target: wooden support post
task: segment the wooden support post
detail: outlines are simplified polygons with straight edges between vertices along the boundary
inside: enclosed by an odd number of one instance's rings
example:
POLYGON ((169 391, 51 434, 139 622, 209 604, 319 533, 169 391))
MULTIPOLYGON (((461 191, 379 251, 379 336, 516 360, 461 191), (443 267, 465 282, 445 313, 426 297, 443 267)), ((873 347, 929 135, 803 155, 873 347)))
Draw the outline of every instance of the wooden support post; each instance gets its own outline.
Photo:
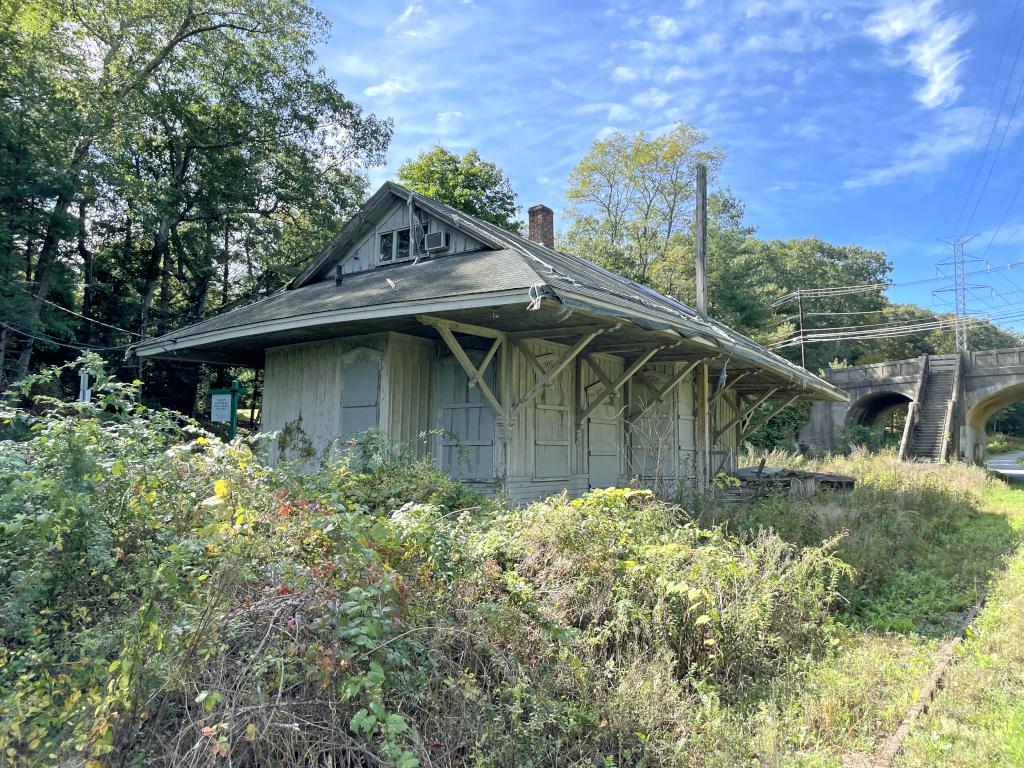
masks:
POLYGON ((701 410, 700 412, 702 457, 700 470, 701 488, 705 491, 711 487, 713 477, 711 467, 711 453, 713 444, 709 387, 710 389, 709 363, 705 361, 701 364, 700 387, 701 410))
POLYGON ((753 413, 755 409, 772 397, 781 387, 775 387, 755 402, 744 415, 742 412, 729 421, 726 425, 718 429, 714 435, 714 441, 716 441, 727 431, 741 421, 748 419, 753 413))
POLYGON ((741 441, 747 437, 754 431, 764 425, 792 403, 799 398, 799 394, 791 397, 776 408, 772 410, 769 414, 756 420, 752 425, 748 424, 743 427, 741 437, 741 441))
POLYGON ((619 389, 656 354, 667 347, 676 345, 660 345, 649 349, 630 365, 617 380, 613 382, 611 387, 606 386, 594 401, 580 414, 577 425, 577 431, 581 429, 587 417, 602 404, 608 396, 619 389))

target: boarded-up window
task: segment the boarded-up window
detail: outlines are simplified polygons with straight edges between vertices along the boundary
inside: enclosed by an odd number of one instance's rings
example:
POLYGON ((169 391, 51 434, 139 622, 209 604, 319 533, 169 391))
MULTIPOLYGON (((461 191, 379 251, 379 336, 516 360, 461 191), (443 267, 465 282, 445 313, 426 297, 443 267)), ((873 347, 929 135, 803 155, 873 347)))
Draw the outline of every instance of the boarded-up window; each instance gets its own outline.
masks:
POLYGON ((565 370, 548 386, 539 393, 535 402, 535 478, 563 478, 569 475, 569 461, 571 434, 570 411, 570 395, 571 377, 569 371, 565 370))
POLYGON ((380 367, 380 354, 370 350, 358 350, 342 357, 342 385, 341 430, 343 438, 347 439, 357 434, 378 426, 379 419, 380 367))
MULTIPOLYGON (((440 448, 438 458, 441 467, 459 479, 494 479, 494 412, 477 386, 470 386, 470 379, 456 359, 449 356, 439 360, 436 369, 435 394, 441 429, 440 448)), ((497 361, 493 361, 483 377, 493 391, 495 387, 497 361)), ((478 366, 482 356, 472 352, 470 356, 478 366)))

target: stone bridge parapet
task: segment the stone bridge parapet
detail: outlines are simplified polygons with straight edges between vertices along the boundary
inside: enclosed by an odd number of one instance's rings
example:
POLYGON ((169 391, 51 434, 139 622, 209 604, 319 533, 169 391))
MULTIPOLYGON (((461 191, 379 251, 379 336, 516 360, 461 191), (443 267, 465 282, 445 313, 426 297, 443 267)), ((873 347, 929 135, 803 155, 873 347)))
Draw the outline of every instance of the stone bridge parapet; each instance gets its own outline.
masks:
MULTIPOLYGON (((839 448, 846 430, 853 426, 875 424, 894 409, 913 402, 924 387, 924 373, 957 369, 957 355, 932 355, 915 358, 834 369, 826 372, 826 379, 851 395, 848 403, 815 402, 809 422, 800 433, 800 443, 813 450, 824 451, 839 448)), ((963 354, 959 359, 948 440, 950 457, 958 456, 972 463, 983 463, 985 459, 985 424, 995 412, 1024 399, 1024 347, 1020 348, 976 351, 963 354)))

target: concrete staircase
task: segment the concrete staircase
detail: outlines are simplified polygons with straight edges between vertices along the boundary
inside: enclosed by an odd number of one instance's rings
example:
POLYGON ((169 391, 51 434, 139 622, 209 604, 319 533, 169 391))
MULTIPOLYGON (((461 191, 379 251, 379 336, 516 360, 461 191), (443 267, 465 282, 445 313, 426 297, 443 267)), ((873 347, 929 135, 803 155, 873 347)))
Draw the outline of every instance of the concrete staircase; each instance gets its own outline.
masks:
POLYGON ((923 462, 943 462, 942 447, 946 426, 945 422, 949 403, 953 396, 956 362, 956 355, 935 355, 929 357, 927 374, 918 412, 911 436, 907 456, 909 460, 923 462))

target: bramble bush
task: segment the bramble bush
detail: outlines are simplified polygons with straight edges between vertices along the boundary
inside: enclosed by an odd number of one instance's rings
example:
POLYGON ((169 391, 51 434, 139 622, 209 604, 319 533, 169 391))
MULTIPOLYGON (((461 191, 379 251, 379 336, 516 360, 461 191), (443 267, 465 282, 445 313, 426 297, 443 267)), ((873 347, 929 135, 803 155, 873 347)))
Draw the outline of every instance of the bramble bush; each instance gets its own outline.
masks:
POLYGON ((833 609, 851 569, 834 555, 837 537, 798 546, 762 529, 738 536, 696 523, 643 490, 607 489, 573 500, 560 495, 522 509, 503 509, 372 434, 313 474, 261 461, 262 441, 221 443, 181 416, 139 406, 136 387, 104 378, 98 359, 82 361, 100 374, 95 403, 67 403, 33 394, 61 375, 56 369, 24 382, 0 416, 0 633, 0 753, 9 765, 283 766, 321 764, 374 766, 737 765, 759 759, 742 707, 730 711, 728 703, 792 682, 799 660, 824 657, 836 641, 833 609))

